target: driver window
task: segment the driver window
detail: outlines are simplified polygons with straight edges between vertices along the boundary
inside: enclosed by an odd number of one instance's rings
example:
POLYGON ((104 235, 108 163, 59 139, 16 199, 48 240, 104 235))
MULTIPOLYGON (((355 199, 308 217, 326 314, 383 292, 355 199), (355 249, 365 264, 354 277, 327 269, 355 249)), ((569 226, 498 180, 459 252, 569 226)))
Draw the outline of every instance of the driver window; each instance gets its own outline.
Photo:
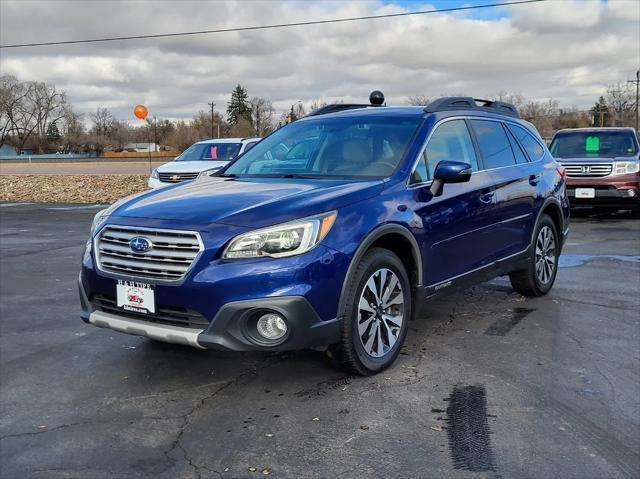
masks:
POLYGON ((472 171, 478 171, 478 165, 472 141, 465 120, 452 120, 444 123, 437 127, 430 139, 412 175, 411 180, 412 183, 420 183, 432 180, 436 165, 443 160, 459 161, 471 164, 472 171))

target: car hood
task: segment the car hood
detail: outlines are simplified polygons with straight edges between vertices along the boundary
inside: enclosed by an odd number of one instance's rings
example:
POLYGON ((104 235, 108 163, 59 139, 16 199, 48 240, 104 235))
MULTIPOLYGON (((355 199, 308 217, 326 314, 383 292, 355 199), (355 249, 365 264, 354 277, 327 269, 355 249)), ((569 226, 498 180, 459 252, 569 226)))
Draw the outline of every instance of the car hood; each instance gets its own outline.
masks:
POLYGON ((229 162, 225 161, 206 160, 204 161, 172 161, 163 165, 158 168, 158 172, 165 173, 190 173, 201 172, 213 168, 220 168, 226 165, 229 162))
POLYGON ((192 227, 200 227, 215 223, 254 228, 271 225, 333 210, 377 195, 383 190, 383 180, 356 181, 352 180, 283 179, 279 178, 231 178, 209 177, 173 186, 149 191, 126 200, 111 213, 111 217, 153 219, 164 220, 163 224, 171 223, 188 224, 192 227))

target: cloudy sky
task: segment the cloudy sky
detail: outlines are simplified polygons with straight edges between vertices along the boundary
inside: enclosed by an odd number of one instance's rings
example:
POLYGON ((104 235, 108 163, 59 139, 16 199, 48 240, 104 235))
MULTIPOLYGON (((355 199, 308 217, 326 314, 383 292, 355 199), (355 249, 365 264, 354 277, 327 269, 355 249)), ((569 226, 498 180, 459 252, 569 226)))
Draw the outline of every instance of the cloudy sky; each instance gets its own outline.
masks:
MULTIPOLYGON (((157 117, 188 118, 214 100, 222 111, 235 84, 242 83, 250 94, 270 98, 280 113, 296 101, 326 100, 365 101, 372 89, 382 89, 389 103, 405 103, 408 95, 435 95, 462 93, 483 97, 507 90, 534 99, 556 98, 562 105, 589 108, 609 84, 633 78, 640 65, 640 2, 636 0, 550 0, 543 3, 336 24, 170 38, 0 50, 0 72, 28 80, 47 81, 66 91, 76 110, 86 113, 104 105, 122 119, 132 118, 132 106, 144 102, 157 117)), ((436 0, 429 3, 402 0, 316 1, 202 1, 137 0, 124 1, 0 0, 0 45, 200 30, 394 13, 487 3, 491 1, 436 0)))

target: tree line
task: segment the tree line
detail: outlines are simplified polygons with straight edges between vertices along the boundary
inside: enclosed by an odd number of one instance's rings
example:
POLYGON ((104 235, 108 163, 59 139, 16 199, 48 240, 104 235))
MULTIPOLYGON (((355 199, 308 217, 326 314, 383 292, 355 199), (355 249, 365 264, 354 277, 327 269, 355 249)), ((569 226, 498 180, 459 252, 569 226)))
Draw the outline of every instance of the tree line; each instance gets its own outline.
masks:
MULTIPOLYGON (((272 103, 269 99, 257 96, 250 97, 245 87, 238 84, 231 93, 224 114, 215 110, 213 102, 209 111, 201 110, 188 120, 171 121, 167 119, 147 118, 141 126, 134 126, 128 122, 117 118, 105 107, 98 107, 95 112, 85 115, 75 112, 65 92, 57 89, 55 85, 34 81, 22 81, 11 75, 1 75, 0 80, 0 147, 6 143, 21 151, 27 148, 36 152, 89 153, 100 154, 106 150, 122 151, 128 143, 154 143, 179 150, 183 150, 198 140, 213 137, 232 137, 265 136, 281 125, 293 121, 326 104, 323 100, 317 99, 307 103, 307 108, 300 100, 278 118, 272 103)), ((521 117, 535 124, 543 137, 550 136, 558 129, 594 126, 633 126, 635 117, 635 90, 628 84, 619 83, 608 87, 589 110, 561 107, 557 100, 537 101, 526 99, 523 95, 502 92, 490 99, 510 102, 519 108, 521 117)), ((430 99, 424 95, 408 96, 406 103, 414 105, 426 105, 430 99)))

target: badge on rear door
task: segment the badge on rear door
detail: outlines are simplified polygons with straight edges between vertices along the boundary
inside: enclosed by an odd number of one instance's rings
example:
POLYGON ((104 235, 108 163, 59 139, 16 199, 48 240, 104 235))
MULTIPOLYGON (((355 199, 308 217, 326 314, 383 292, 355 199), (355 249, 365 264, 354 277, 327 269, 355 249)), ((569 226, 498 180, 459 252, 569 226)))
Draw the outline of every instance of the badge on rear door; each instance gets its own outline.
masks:
POLYGON ((150 313, 154 314, 156 312, 155 303, 154 291, 151 285, 133 281, 118 280, 116 287, 117 299, 117 306, 122 308, 126 311, 146 314, 150 313))

